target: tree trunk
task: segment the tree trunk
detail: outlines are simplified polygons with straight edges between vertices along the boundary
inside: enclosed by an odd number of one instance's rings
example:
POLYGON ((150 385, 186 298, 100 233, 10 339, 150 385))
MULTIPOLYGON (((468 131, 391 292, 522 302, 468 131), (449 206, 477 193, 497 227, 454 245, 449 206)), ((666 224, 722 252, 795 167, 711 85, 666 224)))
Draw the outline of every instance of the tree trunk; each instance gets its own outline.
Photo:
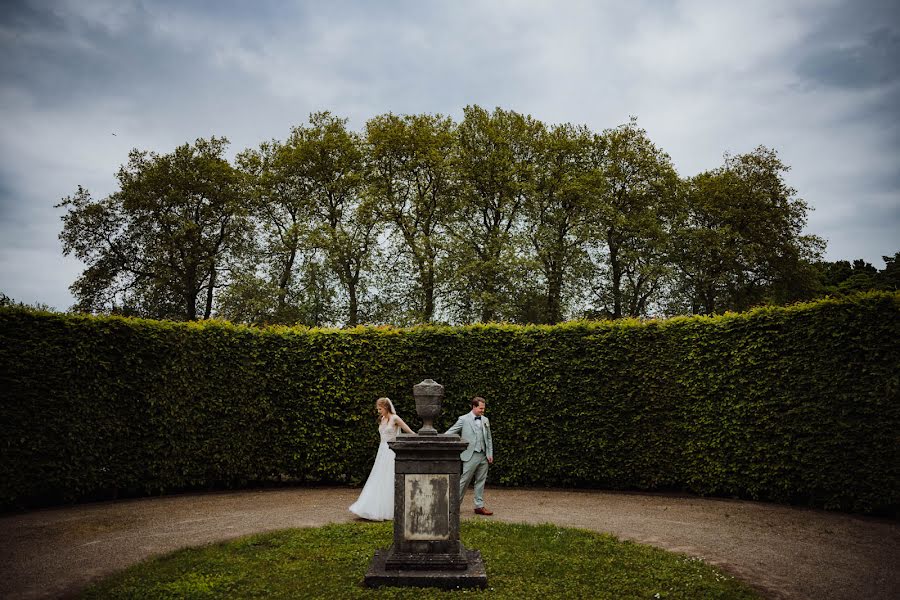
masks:
POLYGON ((292 244, 291 251, 288 260, 279 280, 279 286, 277 310, 280 314, 284 309, 286 302, 287 288, 290 282, 297 251, 296 244, 292 244))
POLYGON ((619 319, 622 315, 622 299, 621 284, 622 272, 621 265, 617 256, 618 250, 615 244, 611 243, 609 245, 610 259, 609 257, 612 272, 611 277, 613 300, 613 319, 619 319))
POLYGON ((348 285, 349 307, 349 315, 347 325, 349 327, 355 327, 358 323, 358 304, 356 284, 351 281, 348 285))
POLYGON ((356 266, 355 272, 350 260, 346 260, 343 265, 342 271, 348 295, 349 305, 349 312, 348 316, 347 327, 355 327, 358 323, 358 293, 359 271, 359 265, 356 266))
POLYGON ((714 314, 715 308, 715 293, 711 286, 704 291, 702 300, 703 308, 703 314, 710 315, 714 314))
POLYGON ((424 305, 424 322, 428 323, 433 321, 434 313, 434 266, 428 265, 425 270, 423 283, 424 305))
POLYGON ((210 272, 210 279, 207 290, 206 304, 204 314, 204 319, 209 319, 211 315, 211 310, 213 301, 214 289, 217 271, 214 265, 213 265, 210 272))
POLYGON ((196 275, 190 271, 186 276, 185 279, 184 299, 186 304, 185 307, 186 312, 185 315, 186 319, 190 321, 197 319, 197 296, 196 275))
POLYGON ((547 324, 556 324, 562 320, 561 307, 562 274, 561 269, 562 268, 551 266, 548 278, 547 315, 547 324))
POLYGON ((496 317, 496 277, 493 266, 489 261, 484 266, 483 274, 482 278, 483 284, 481 288, 484 294, 481 315, 481 322, 486 323, 494 321, 496 317))

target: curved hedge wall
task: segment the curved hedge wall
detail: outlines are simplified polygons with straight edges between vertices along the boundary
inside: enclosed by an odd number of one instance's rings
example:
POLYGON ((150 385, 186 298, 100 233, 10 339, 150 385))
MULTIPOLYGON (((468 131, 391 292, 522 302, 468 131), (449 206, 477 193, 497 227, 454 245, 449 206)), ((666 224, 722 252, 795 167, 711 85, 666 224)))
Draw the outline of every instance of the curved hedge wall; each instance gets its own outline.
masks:
POLYGON ((900 293, 870 293, 854 297, 722 316, 536 326, 480 325, 464 327, 362 328, 347 331, 274 328, 261 330, 218 322, 182 323, 42 313, 12 308, 0 308, 0 503, 5 509, 57 502, 276 481, 359 483, 367 474, 378 444, 373 400, 388 394, 412 427, 418 427, 410 387, 428 376, 444 384, 447 397, 436 426, 449 426, 475 393, 486 397, 494 431, 496 460, 490 476, 495 484, 626 489, 681 489, 701 494, 736 496, 865 512, 895 512, 900 504, 900 368, 900 293))

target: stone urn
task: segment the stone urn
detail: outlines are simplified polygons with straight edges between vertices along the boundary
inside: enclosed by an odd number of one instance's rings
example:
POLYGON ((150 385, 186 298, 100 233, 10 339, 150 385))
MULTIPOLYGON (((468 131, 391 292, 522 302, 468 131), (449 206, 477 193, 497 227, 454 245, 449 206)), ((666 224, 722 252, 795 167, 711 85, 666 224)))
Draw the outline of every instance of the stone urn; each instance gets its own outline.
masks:
POLYGON ((423 421, 423 425, 417 433, 420 435, 437 435, 437 432, 433 426, 434 419, 439 415, 444 394, 444 387, 431 379, 426 379, 420 383, 413 386, 413 395, 415 400, 416 410, 419 417, 423 421))

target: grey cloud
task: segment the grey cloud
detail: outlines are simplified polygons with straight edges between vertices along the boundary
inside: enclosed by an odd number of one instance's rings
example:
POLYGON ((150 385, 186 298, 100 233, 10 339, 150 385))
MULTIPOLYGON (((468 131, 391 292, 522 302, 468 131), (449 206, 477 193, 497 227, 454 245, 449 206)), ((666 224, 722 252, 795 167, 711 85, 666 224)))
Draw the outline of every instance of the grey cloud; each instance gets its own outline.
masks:
POLYGON ((856 100, 831 116, 831 123, 824 123, 833 142, 840 143, 842 131, 857 153, 846 161, 858 160, 858 177, 849 180, 824 171, 818 176, 830 186, 818 200, 830 200, 820 210, 821 217, 835 209, 843 217, 827 222, 830 233, 829 255, 833 258, 863 257, 878 263, 881 255, 893 254, 900 246, 900 163, 895 158, 900 155, 900 4, 893 0, 846 1, 822 18, 818 27, 795 47, 796 64, 795 71, 805 89, 825 96, 832 91, 856 100), (844 214, 836 208, 844 202, 856 207, 851 214, 844 214))
POLYGON ((96 103, 100 99, 118 99, 153 109, 153 103, 181 97, 184 89, 202 89, 208 85, 212 94, 229 82, 212 61, 202 38, 193 43, 175 43, 160 33, 158 16, 144 11, 139 4, 125 15, 116 29, 76 13, 48 7, 37 8, 19 3, 2 24, 3 34, 0 38, 0 51, 7 57, 0 65, 0 83, 3 89, 13 89, 28 95, 35 108, 72 110, 96 103))
POLYGON ((828 12, 815 8, 810 11, 809 19, 817 19, 818 25, 797 45, 796 52, 797 59, 796 72, 801 79, 813 85, 859 90, 886 85, 900 80, 900 4, 894 0, 846 0, 828 12))
MULTIPOLYGON (((846 219, 824 233, 828 241, 828 250, 826 255, 828 260, 852 260, 860 257, 882 269, 883 265, 882 256, 892 256, 900 250, 897 235, 900 230, 900 205, 896 203, 882 206, 872 205, 861 206, 854 209, 852 218, 846 219)), ((853 202, 853 197, 847 200, 853 202)))
POLYGON ((817 53, 810 56, 800 63, 798 70, 802 76, 819 83, 830 86, 858 89, 887 85, 900 80, 900 32, 885 26, 871 32, 862 40, 850 46, 841 46, 824 47, 817 53))
POLYGON ((5 31, 28 31, 36 29, 43 29, 60 32, 65 29, 64 21, 55 11, 44 6, 30 2, 18 0, 13 0, 4 3, 4 10, 0 12, 0 26, 5 31))
POLYGON ((12 248, 61 252, 61 244, 57 237, 62 228, 62 223, 59 217, 65 211, 53 207, 54 203, 31 197, 29 193, 11 189, 0 189, 0 209, 0 234, 5 248, 12 248))
MULTIPOLYGON (((382 113, 442 113, 458 119, 468 103, 517 110, 548 122, 586 123, 598 132, 637 115, 656 143, 676 158, 685 175, 719 165, 723 151, 745 152, 760 144, 787 151, 798 193, 815 207, 808 231, 834 240, 829 256, 876 261, 898 237, 898 210, 885 209, 900 188, 900 169, 884 159, 900 154, 900 74, 896 68, 900 4, 894 0, 847 2, 836 7, 759 2, 744 7, 672 2, 542 3, 401 0, 388 3, 336 0, 327 3, 224 0, 215 4, 132 0, 59 0, 55 3, 5 3, 0 15, 0 99, 5 123, 0 124, 0 290, 14 279, 21 290, 46 289, 42 296, 22 299, 60 304, 76 267, 61 255, 56 238, 61 224, 51 205, 83 183, 99 198, 115 189, 114 173, 132 147, 164 152, 200 136, 225 135, 232 141, 231 154, 273 137, 282 139, 314 110, 331 110, 359 130, 369 118, 382 113), (743 14, 752 25, 734 32, 738 49, 715 45, 716 61, 693 37, 722 27, 740 28, 743 14), (28 284, 30 260, 44 276, 28 284), (767 40, 763 28, 770 23, 778 35, 767 40), (809 110, 809 102, 829 110, 809 110)), ((722 35, 711 35, 705 44, 723 41, 722 35)))

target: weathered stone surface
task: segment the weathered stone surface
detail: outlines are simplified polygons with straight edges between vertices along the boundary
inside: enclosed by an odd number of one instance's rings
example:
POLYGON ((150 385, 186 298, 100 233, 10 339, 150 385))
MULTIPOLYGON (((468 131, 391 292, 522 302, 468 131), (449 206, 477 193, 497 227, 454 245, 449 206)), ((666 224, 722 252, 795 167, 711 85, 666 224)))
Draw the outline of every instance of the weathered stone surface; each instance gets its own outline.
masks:
POLYGON ((418 434, 428 436, 437 435, 437 432, 433 426, 433 420, 439 415, 444 394, 444 387, 431 379, 427 379, 413 386, 413 392, 417 413, 423 422, 423 426, 418 432, 418 434))
POLYGON ((364 584, 369 587, 396 586, 407 587, 411 586, 449 589, 466 588, 485 588, 487 584, 486 572, 483 560, 478 550, 467 550, 465 558, 465 568, 459 569, 435 569, 429 570, 427 566, 421 569, 395 568, 388 568, 386 563, 388 551, 378 550, 364 578, 364 584))
POLYGON ((434 548, 428 548, 424 543, 419 550, 418 548, 411 551, 401 551, 396 547, 388 548, 385 560, 386 568, 400 570, 420 570, 461 569, 467 568, 467 550, 460 541, 453 542, 434 543, 434 548))
POLYGON ((459 504, 458 491, 461 465, 459 454, 467 445, 457 435, 440 435, 425 437, 414 435, 399 436, 397 440, 389 444, 396 454, 395 465, 395 502, 393 551, 404 553, 446 553, 455 551, 455 545, 459 540, 459 504), (429 510, 434 509, 440 514, 425 514, 426 502, 429 510))
POLYGON ((449 488, 449 474, 406 474, 405 479, 404 497, 405 501, 404 538, 408 540, 448 540, 450 531, 449 488))
POLYGON ((399 474, 412 473, 449 473, 460 464, 458 460, 455 463, 442 461, 426 463, 419 461, 412 462, 400 461, 395 462, 395 473, 399 474))

